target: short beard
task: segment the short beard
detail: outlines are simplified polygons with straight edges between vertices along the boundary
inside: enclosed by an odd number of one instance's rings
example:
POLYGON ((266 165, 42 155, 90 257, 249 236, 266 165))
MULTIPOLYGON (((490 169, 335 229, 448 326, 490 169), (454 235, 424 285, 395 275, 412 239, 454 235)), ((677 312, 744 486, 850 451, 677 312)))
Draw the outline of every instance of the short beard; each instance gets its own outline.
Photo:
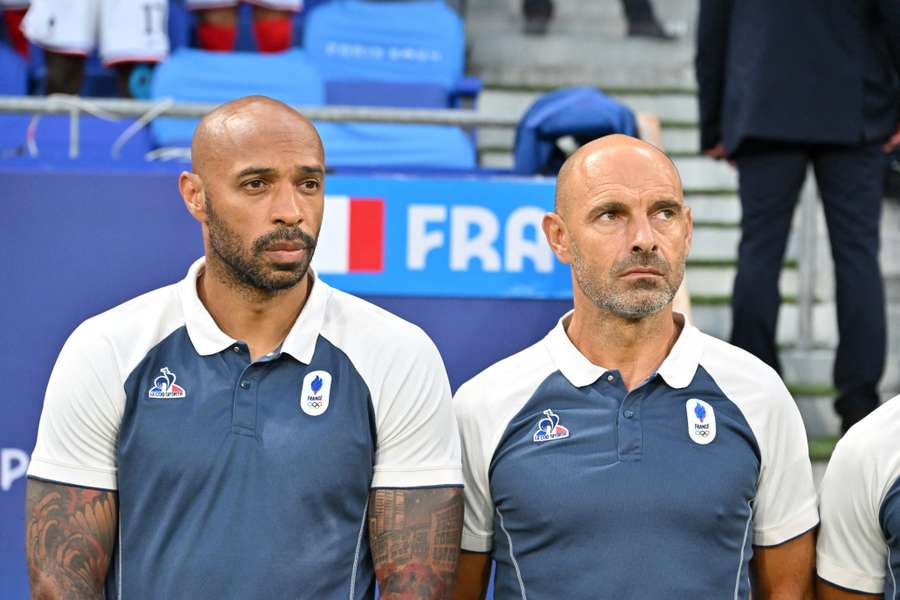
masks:
POLYGON ((293 287, 302 281, 307 274, 311 260, 315 250, 317 240, 296 226, 292 227, 281 227, 254 240, 250 252, 244 250, 242 240, 217 214, 207 193, 205 200, 209 244, 213 252, 225 268, 225 274, 228 279, 242 287, 251 289, 271 295, 293 287), (268 246, 279 241, 300 241, 307 250, 299 262, 267 265, 262 254, 268 246))
POLYGON ((659 255, 653 252, 642 252, 634 254, 614 265, 609 272, 610 281, 615 281, 617 274, 634 267, 651 267, 660 271, 663 276, 660 281, 635 281, 632 289, 624 292, 617 292, 612 285, 604 285, 591 272, 577 248, 573 248, 573 272, 579 287, 587 298, 599 308, 625 320, 636 321, 656 314, 672 302, 681 284, 684 273, 683 263, 673 270, 659 255), (650 293, 635 293, 643 290, 650 293))

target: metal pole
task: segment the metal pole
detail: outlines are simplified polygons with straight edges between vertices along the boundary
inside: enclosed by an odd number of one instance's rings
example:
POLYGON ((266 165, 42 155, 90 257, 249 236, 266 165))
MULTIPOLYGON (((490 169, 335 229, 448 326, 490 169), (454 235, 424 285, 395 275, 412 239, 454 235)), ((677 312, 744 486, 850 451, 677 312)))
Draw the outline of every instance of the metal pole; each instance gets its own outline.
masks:
POLYGON ((798 256, 798 334, 797 345, 799 350, 808 351, 814 347, 814 319, 817 248, 818 241, 817 226, 818 193, 813 171, 809 169, 806 182, 800 197, 800 210, 798 256))
POLYGON ((74 159, 78 157, 80 145, 79 132, 79 109, 76 105, 70 108, 69 135, 69 158, 74 159))
MULTIPOLYGON (((520 116, 511 114, 499 115, 482 113, 475 110, 459 109, 446 109, 440 110, 424 109, 325 106, 294 106, 297 110, 312 120, 335 122, 363 122, 453 125, 464 127, 516 127, 520 116)), ((139 117, 159 107, 159 101, 144 101, 125 99, 92 98, 88 99, 72 96, 56 95, 52 98, 40 97, 0 96, 0 113, 62 114, 69 113, 75 105, 82 112, 112 115, 118 117, 139 117)), ((188 118, 199 118, 216 108, 219 104, 178 102, 160 112, 160 116, 188 118)))

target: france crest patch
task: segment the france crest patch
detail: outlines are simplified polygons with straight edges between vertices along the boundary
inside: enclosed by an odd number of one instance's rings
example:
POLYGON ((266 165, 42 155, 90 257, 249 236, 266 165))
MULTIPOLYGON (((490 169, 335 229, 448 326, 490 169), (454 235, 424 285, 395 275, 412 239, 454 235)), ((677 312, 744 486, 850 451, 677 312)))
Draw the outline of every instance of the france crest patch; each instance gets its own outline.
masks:
POLYGON ((322 370, 316 370, 306 374, 303 380, 300 395, 300 408, 306 414, 312 416, 318 416, 322 414, 327 410, 330 400, 330 391, 332 380, 330 373, 322 370))
POLYGON ((712 442, 716 436, 716 420, 715 413, 711 405, 699 399, 689 399, 686 403, 687 420, 689 437, 696 443, 702 445, 706 445, 712 442))

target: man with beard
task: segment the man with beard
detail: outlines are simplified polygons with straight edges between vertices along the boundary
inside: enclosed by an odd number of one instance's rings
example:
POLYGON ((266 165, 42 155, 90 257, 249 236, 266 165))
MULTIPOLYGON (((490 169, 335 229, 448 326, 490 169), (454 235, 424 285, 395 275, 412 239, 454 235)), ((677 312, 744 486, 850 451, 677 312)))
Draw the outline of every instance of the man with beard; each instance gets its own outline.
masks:
POLYGON ((555 255, 572 269, 574 307, 542 341, 491 367, 461 387, 454 401, 463 443, 465 518, 456 599, 479 599, 487 583, 492 558, 496 563, 494 599, 549 599, 748 598, 752 587, 753 598, 806 598, 812 584, 816 499, 803 424, 788 391, 773 370, 750 354, 704 334, 672 310, 672 300, 682 280, 692 232, 690 209, 684 205, 680 178, 672 162, 654 146, 616 134, 585 144, 566 161, 558 177, 555 211, 545 216, 542 229, 555 255))
POLYGON ((201 224, 205 251, 182 282, 151 292, 84 322, 66 342, 51 376, 29 474, 26 513, 26 549, 35 598, 102 598, 154 598, 372 598, 376 575, 384 598, 445 598, 456 567, 462 512, 460 457, 447 377, 436 348, 421 330, 363 301, 330 288, 309 269, 323 215, 324 154, 321 141, 312 124, 285 104, 252 96, 223 105, 202 120, 192 142, 193 172, 181 174, 178 185, 189 213, 201 224))

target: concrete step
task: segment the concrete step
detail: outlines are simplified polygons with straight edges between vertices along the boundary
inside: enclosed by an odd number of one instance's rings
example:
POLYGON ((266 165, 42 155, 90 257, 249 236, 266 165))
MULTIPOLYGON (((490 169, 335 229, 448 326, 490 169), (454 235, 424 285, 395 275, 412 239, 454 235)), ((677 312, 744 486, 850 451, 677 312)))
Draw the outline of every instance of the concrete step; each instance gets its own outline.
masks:
MULTIPOLYGON (((619 2, 584 2, 576 0, 556 0, 556 16, 546 36, 527 36, 522 33, 521 1, 517 0, 472 0, 469 5, 467 31, 470 48, 470 69, 489 84, 545 86, 578 85, 599 85, 603 88, 618 87, 658 88, 662 86, 690 89, 694 88, 693 57, 693 36, 689 33, 676 42, 660 42, 652 40, 627 38, 619 2)), ((662 19, 679 21, 690 28, 696 14, 696 0, 669 0, 656 5, 662 19)))
MULTIPOLYGON (((707 189, 737 190, 737 174, 735 169, 723 161, 715 161, 703 156, 677 157, 674 160, 681 176, 684 189, 696 188, 707 189)), ((481 165, 490 168, 512 168, 514 163, 511 152, 490 150, 481 152, 481 165)))
POLYGON ((812 437, 835 436, 840 435, 840 418, 833 407, 834 393, 826 395, 795 395, 795 400, 804 422, 807 434, 812 437))
MULTIPOLYGON (((732 322, 730 304, 726 303, 717 305, 711 304, 695 303, 693 307, 693 322, 703 331, 721 339, 729 339, 732 327, 732 322)), ((836 312, 834 304, 830 302, 817 303, 814 308, 813 319, 814 341, 817 346, 823 348, 834 348, 837 342, 835 322, 836 312)), ((778 321, 776 339, 779 344, 784 345, 795 343, 797 339, 799 318, 797 305, 793 303, 784 303, 781 308, 778 321)), ((794 378, 787 379, 801 383, 830 384, 830 366, 828 375, 811 381, 794 378)), ((698 296, 694 291, 694 278, 689 270, 688 277, 688 285, 692 296, 698 296)), ((722 295, 726 301, 730 296, 730 292, 722 295)))
MULTIPOLYGON (((686 275, 690 293, 702 296, 722 296, 731 294, 736 270, 735 266, 692 266, 689 261, 686 275)), ((797 271, 793 268, 785 268, 782 272, 780 283, 781 295, 796 296, 798 289, 797 271)))
MULTIPOLYGON (((655 114, 663 123, 696 123, 698 116, 697 99, 694 93, 656 92, 647 91, 643 93, 603 90, 636 112, 647 112, 655 114)), ((518 88, 495 88, 488 87, 481 92, 478 99, 478 110, 485 113, 520 117, 541 96, 548 93, 549 89, 518 88)))
MULTIPOLYGON (((662 129, 662 141, 664 150, 674 156, 692 156, 699 157, 699 130, 691 127, 673 127, 664 125, 662 129)), ((515 131, 510 128, 480 128, 478 134, 478 147, 483 150, 500 154, 511 153, 514 147, 515 131)), ((504 114, 501 107, 497 109, 502 112, 489 114, 504 114)), ((518 112, 516 116, 522 116, 518 112)))
POLYGON ((736 194, 701 194, 691 193, 689 189, 685 195, 685 202, 691 209, 694 222, 707 222, 739 224, 741 215, 741 209, 739 200, 736 194))

